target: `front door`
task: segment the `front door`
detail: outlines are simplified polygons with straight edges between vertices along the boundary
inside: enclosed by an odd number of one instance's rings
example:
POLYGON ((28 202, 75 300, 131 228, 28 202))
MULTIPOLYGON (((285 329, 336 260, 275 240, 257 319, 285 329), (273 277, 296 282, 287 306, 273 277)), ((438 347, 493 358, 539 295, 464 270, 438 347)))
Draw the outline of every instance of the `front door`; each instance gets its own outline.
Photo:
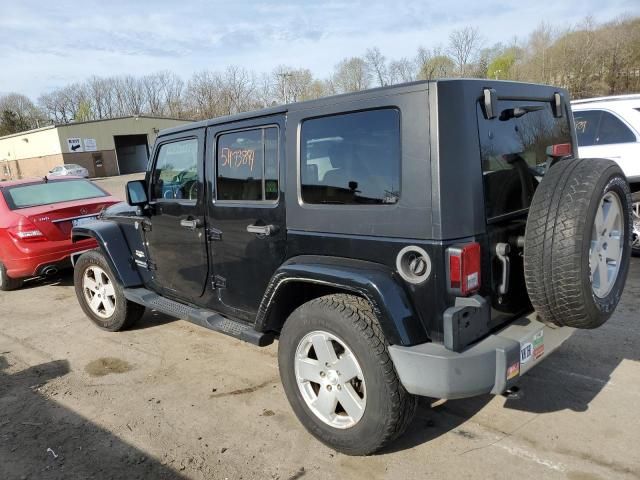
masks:
POLYGON ((207 168, 210 173, 214 200, 210 203, 208 220, 214 285, 218 292, 218 308, 237 317, 253 320, 270 279, 284 259, 286 237, 284 200, 281 187, 283 183, 280 165, 283 159, 284 116, 275 116, 255 121, 239 122, 232 125, 211 127, 207 133, 208 151, 207 168))
POLYGON ((205 231, 203 173, 204 141, 204 128, 161 139, 154 150, 153 167, 147 178, 149 189, 150 230, 145 231, 148 259, 154 289, 166 295, 185 300, 196 300, 203 294, 208 274, 207 246, 205 231))

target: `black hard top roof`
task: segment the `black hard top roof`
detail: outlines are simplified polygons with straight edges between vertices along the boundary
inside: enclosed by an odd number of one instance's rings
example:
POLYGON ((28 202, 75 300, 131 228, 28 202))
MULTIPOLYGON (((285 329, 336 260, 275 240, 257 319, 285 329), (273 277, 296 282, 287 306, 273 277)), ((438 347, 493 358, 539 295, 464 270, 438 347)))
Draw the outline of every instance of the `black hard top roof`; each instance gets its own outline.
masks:
MULTIPOLYGON (((342 103, 369 98, 406 93, 428 89, 429 84, 458 84, 462 86, 473 86, 477 88, 479 84, 490 87, 498 85, 523 88, 530 87, 538 88, 540 87, 553 88, 546 85, 534 84, 523 82, 481 79, 467 79, 453 78, 424 81, 418 81, 376 88, 355 92, 330 96, 317 99, 276 106, 263 109, 209 119, 161 130, 159 137, 205 127, 262 117, 294 111, 298 111, 323 106, 342 103)), ((557 91, 564 91, 557 87, 557 91)))

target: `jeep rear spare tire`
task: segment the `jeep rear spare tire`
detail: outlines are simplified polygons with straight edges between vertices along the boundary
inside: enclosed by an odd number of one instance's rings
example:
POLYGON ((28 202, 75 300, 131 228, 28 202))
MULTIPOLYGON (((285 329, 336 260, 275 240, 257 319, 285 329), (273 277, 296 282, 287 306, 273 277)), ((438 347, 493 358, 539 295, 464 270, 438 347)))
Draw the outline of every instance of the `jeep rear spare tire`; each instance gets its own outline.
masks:
POLYGON ((631 247, 631 199, 629 186, 623 173, 614 161, 600 159, 572 159, 560 161, 550 168, 535 192, 528 215, 525 237, 524 260, 526 286, 532 304, 543 320, 562 326, 581 328, 595 328, 603 324, 611 315, 620 299, 628 272, 631 247))

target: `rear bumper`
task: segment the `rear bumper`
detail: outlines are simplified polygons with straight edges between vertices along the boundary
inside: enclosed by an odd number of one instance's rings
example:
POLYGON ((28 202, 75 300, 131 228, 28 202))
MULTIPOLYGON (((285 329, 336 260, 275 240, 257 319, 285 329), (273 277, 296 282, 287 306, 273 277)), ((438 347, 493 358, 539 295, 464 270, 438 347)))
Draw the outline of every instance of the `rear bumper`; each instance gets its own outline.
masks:
POLYGON ((570 337, 574 329, 566 327, 557 327, 549 326, 535 320, 535 313, 515 321, 505 328, 491 335, 464 351, 457 353, 447 349, 441 344, 429 343, 406 347, 393 345, 389 347, 390 354, 401 381, 408 392, 417 395, 436 398, 451 399, 469 397, 488 393, 499 394, 512 386, 525 373, 542 361, 570 337), (521 362, 521 349, 525 349, 525 359, 521 362))
POLYGON ((71 239, 59 242, 43 242, 39 244, 34 243, 31 249, 30 255, 13 258, 9 258, 4 261, 7 270, 7 274, 12 278, 22 278, 42 275, 47 267, 51 266, 59 269, 67 266, 71 266, 70 257, 73 253, 85 251, 96 247, 98 243, 93 239, 88 239, 75 243, 71 243, 71 239))

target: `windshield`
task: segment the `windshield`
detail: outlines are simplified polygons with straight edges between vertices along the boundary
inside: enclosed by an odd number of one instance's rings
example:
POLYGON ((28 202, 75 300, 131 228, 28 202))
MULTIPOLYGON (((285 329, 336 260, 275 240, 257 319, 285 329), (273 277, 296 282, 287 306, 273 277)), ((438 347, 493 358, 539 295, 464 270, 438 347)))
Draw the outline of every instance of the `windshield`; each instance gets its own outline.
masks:
POLYGON ((63 181, 23 185, 19 185, 3 189, 4 196, 9 208, 13 210, 23 208, 41 205, 45 205, 107 196, 107 193, 89 181, 83 180, 70 180, 68 181, 63 181))
POLYGON ((551 159, 548 154, 553 145, 572 143, 569 120, 566 115, 559 118, 554 117, 550 102, 499 100, 498 105, 498 117, 491 119, 485 119, 481 105, 477 104, 477 113, 484 184, 485 204, 487 219, 528 209, 532 200, 533 194, 551 159))

